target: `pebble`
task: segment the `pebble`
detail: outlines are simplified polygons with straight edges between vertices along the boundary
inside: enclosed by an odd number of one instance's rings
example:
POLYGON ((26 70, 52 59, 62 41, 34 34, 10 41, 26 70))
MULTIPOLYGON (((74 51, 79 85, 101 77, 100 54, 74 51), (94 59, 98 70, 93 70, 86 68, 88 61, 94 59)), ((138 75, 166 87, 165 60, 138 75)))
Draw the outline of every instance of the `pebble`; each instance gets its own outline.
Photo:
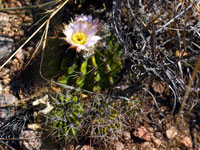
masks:
POLYGON ((15 28, 19 28, 22 22, 21 20, 23 19, 19 18, 21 19, 13 18, 10 22, 12 27, 15 28))
POLYGON ((15 7, 15 3, 13 2, 7 4, 9 5, 7 6, 11 7, 15 7))
POLYGON ((125 140, 130 140, 131 138, 131 133, 127 131, 122 131, 122 135, 125 140))
POLYGON ((12 51, 13 45, 14 47, 14 43, 13 39, 9 38, 4 38, 0 36, 0 48, 1 46, 0 52, 0 63, 2 60, 1 59, 6 58, 7 58, 12 51))
POLYGON ((151 146, 150 142, 146 142, 141 145, 141 150, 157 150, 151 146))
POLYGON ((6 85, 10 83, 11 79, 9 78, 5 78, 7 79, 3 79, 2 82, 5 86, 6 85))
POLYGON ((7 73, 6 75, 1 78, 5 79, 10 77, 9 76, 7 73))
POLYGON ((160 145, 162 144, 162 141, 154 137, 152 137, 152 140, 155 145, 157 148, 161 146, 160 145))
POLYGON ((23 60, 25 56, 24 57, 24 52, 21 48, 21 50, 19 50, 15 56, 18 60, 23 60))
POLYGON ((27 23, 28 22, 32 22, 33 20, 31 17, 27 16, 24 17, 24 22, 27 23))
POLYGON ((173 127, 169 128, 171 129, 166 130, 166 135, 168 139, 173 139, 177 134, 177 130, 173 127))
POLYGON ((24 36, 24 31, 22 30, 19 31, 19 36, 22 37, 20 36, 24 36))
POLYGON ((7 33, 11 30, 10 26, 7 26, 3 28, 3 32, 6 33, 7 33))
MULTIPOLYGON (((11 54, 15 48, 14 47, 15 43, 19 40, 23 40, 24 32, 24 27, 31 25, 33 22, 33 18, 31 12, 27 14, 24 10, 20 10, 14 11, 13 10, 6 13, 0 12, 0 48, 1 46, 0 53, 0 63, 3 63, 11 54), (9 41, 5 38, 12 38, 12 40, 9 40, 9 41), (8 13, 11 12, 13 13, 8 13)), ((21 7, 24 5, 30 4, 31 6, 31 0, 21 1, 12 0, 8 0, 6 1, 2 1, 2 6, 3 8, 14 7, 21 7)), ((23 67, 23 63, 21 62, 15 62, 15 60, 14 59, 14 63, 9 63, 7 65, 10 71, 7 73, 10 75, 19 70, 23 67), (9 67, 10 64, 13 65, 13 64, 17 66, 15 66, 9 67)), ((24 60, 25 56, 25 54, 20 55, 22 56, 17 56, 18 60, 24 60)), ((3 81, 4 84, 9 83, 8 81, 9 79, 3 81)), ((0 76, 1 79, 1 75, 0 76)))
POLYGON ((94 148, 92 147, 89 146, 91 145, 86 145, 82 146, 80 150, 94 150, 94 148))
POLYGON ((0 27, 3 26, 1 27, 5 27, 9 21, 9 15, 5 13, 0 12, 0 27))
POLYGON ((116 142, 115 144, 116 150, 123 150, 124 146, 121 142, 116 142))
POLYGON ((9 73, 9 69, 3 68, 2 67, 2 71, 0 73, 0 78, 4 78, 2 77, 6 75, 9 73))
POLYGON ((16 58, 12 61, 13 66, 14 65, 17 65, 18 61, 16 58))
POLYGON ((6 86, 3 90, 5 94, 9 94, 11 86, 10 88, 10 86, 6 86))
POLYGON ((27 139, 32 139, 30 140, 26 140, 20 141, 20 144, 24 149, 29 150, 39 150, 42 144, 42 141, 40 137, 41 137, 41 132, 37 131, 25 130, 27 131, 22 131, 21 136, 20 138, 27 139))
POLYGON ((187 136, 183 138, 181 142, 186 148, 190 148, 190 150, 193 146, 192 141, 190 137, 187 136))
POLYGON ((10 30, 7 35, 9 36, 7 37, 14 37, 15 34, 13 30, 10 30))
POLYGON ((133 133, 134 136, 146 141, 150 141, 152 136, 154 135, 148 131, 144 126, 140 126, 142 127, 137 128, 133 133))
MULTIPOLYGON (((11 94, 2 92, 4 93, 1 95, 0 96, 0 105, 11 105, 15 103, 18 99, 14 96, 11 94)), ((14 115, 14 108, 12 107, 8 107, 4 108, 1 108, 0 111, 0 118, 5 119, 14 115)))
POLYGON ((15 4, 17 7, 22 7, 22 5, 20 1, 16 1, 15 4))
POLYGON ((61 149, 63 150, 75 150, 75 149, 74 145, 70 144, 68 145, 64 145, 66 146, 61 149))

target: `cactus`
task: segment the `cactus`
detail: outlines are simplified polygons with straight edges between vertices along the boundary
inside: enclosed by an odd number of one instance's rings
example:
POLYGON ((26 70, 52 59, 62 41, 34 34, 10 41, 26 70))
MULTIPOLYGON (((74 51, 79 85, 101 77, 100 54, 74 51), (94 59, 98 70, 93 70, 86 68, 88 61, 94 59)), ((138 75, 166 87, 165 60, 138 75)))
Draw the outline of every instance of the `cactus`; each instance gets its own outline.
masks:
POLYGON ((80 136, 86 135, 90 135, 92 130, 92 136, 100 138, 105 140, 108 138, 116 138, 116 136, 123 127, 124 122, 123 119, 124 116, 130 116, 131 118, 137 113, 139 109, 138 105, 139 103, 138 98, 135 97, 130 99, 111 98, 102 96, 103 95, 90 96, 88 95, 87 99, 81 98, 82 93, 78 92, 71 94, 69 91, 66 96, 63 95, 58 98, 53 100, 53 104, 54 108, 49 115, 50 121, 51 119, 49 126, 51 127, 52 135, 56 137, 58 140, 62 140, 66 139, 71 140, 76 139, 80 136))
POLYGON ((108 86, 113 84, 117 81, 118 77, 117 75, 119 74, 122 68, 121 60, 120 57, 122 52, 122 48, 117 44, 115 44, 115 40, 112 36, 111 33, 106 39, 108 45, 105 49, 105 47, 97 47, 95 51, 95 54, 85 60, 82 56, 82 59, 78 59, 77 56, 73 55, 74 52, 70 51, 69 53, 69 57, 64 57, 61 63, 61 71, 63 71, 63 75, 58 79, 59 82, 64 84, 73 85, 79 88, 82 88, 88 90, 95 91, 99 91, 100 89, 108 87, 108 86))
MULTIPOLYGON (((105 94, 99 94, 107 90, 111 86, 117 84, 119 77, 118 76, 122 69, 121 57, 122 55, 122 47, 117 43, 115 37, 110 33, 106 34, 106 36, 104 32, 104 37, 102 41, 97 45, 93 53, 83 53, 85 52, 78 53, 72 49, 67 50, 62 56, 57 57, 58 61, 55 57, 52 60, 48 61, 49 67, 56 66, 56 69, 51 70, 57 70, 60 75, 57 79, 58 82, 64 84, 73 86, 77 88, 92 91, 96 93, 95 95, 87 95, 85 99, 82 98, 83 92, 72 91, 68 91, 66 95, 62 95, 52 100, 52 104, 54 107, 53 111, 49 115, 50 121, 49 125, 54 136, 56 136, 58 140, 69 139, 76 139, 80 136, 86 135, 90 136, 91 132, 95 137, 99 137, 104 139, 114 137, 123 126, 123 115, 130 116, 134 116, 138 109, 135 104, 135 100, 128 99, 114 98, 105 94)), ((57 50, 60 50, 59 42, 50 41, 49 45, 53 44, 52 45, 53 52, 56 48, 57 45, 57 50)), ((52 74, 52 71, 47 71, 47 75, 52 74)))
POLYGON ((51 121, 50 124, 51 129, 53 133, 53 135, 59 139, 63 139, 69 135, 73 137, 77 135, 78 129, 80 128, 82 121, 82 116, 84 112, 83 103, 80 98, 79 99, 77 95, 73 95, 69 93, 68 94, 67 96, 59 96, 59 98, 58 99, 54 99, 53 102, 54 109, 51 111, 50 116, 51 121))

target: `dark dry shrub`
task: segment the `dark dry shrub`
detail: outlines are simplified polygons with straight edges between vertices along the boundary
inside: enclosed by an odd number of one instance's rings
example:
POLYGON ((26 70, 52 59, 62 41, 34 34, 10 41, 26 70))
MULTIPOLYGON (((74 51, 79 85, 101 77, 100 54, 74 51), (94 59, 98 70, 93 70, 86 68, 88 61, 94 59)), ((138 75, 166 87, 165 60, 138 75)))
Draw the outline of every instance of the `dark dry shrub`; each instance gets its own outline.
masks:
MULTIPOLYGON (((196 8, 199 4, 197 3, 192 4, 189 0, 183 2, 175 0, 175 1, 152 0, 148 1, 130 0, 114 0, 113 3, 112 17, 113 21, 112 28, 118 40, 118 42, 122 44, 124 48, 123 63, 123 82, 126 83, 128 88, 125 90, 130 92, 141 89, 145 86, 151 85, 153 81, 157 81, 166 82, 168 88, 170 92, 169 94, 171 101, 167 101, 170 105, 172 113, 175 109, 177 102, 181 103, 182 101, 185 90, 192 72, 194 63, 198 56, 199 52, 199 33, 197 29, 199 28, 199 20, 197 16, 198 12, 196 8), (135 76, 131 76, 132 73, 135 76)), ((199 74, 191 89, 190 99, 185 107, 191 109, 198 104, 199 98, 199 83, 198 85, 199 74)))

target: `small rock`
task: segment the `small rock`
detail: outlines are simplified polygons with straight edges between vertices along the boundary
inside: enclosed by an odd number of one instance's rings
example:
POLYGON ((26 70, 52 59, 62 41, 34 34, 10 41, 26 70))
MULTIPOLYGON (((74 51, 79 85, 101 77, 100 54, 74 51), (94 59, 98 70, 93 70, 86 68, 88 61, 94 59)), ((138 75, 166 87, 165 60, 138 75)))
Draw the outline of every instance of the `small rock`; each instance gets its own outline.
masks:
POLYGON ((157 149, 153 148, 149 142, 144 142, 141 146, 141 150, 155 150, 157 149))
POLYGON ((136 129, 133 134, 135 135, 133 136, 140 137, 144 136, 147 132, 146 128, 142 126, 142 127, 136 129))
POLYGON ((147 128, 149 132, 150 131, 152 134, 154 132, 154 128, 152 127, 149 127, 147 128))
POLYGON ((26 58, 29 58, 30 57, 30 53, 25 51, 24 53, 25 53, 26 58))
POLYGON ((12 49, 14 45, 14 40, 10 38, 7 38, 0 36, 0 49, 1 47, 0 52, 0 62, 1 60, 2 59, 8 57, 11 52, 12 52, 12 49))
POLYGON ((15 34, 13 30, 10 30, 7 35, 7 36, 11 38, 12 36, 13 38, 15 34))
POLYGON ((21 19, 18 17, 13 17, 10 21, 10 23, 12 27, 12 28, 15 32, 19 27, 20 29, 20 27, 22 23, 22 19, 21 19))
POLYGON ((6 86, 3 90, 5 94, 9 94, 10 92, 11 87, 10 86, 6 86))
POLYGON ((80 150, 94 150, 94 148, 92 147, 89 146, 91 145, 84 145, 83 148, 82 146, 80 150))
POLYGON ((192 141, 190 137, 186 136, 186 138, 185 136, 181 142, 186 148, 192 148, 193 146, 192 141))
POLYGON ((0 27, 3 26, 7 26, 8 22, 9 22, 9 18, 8 14, 0 12, 0 27))
POLYGON ((18 61, 18 59, 14 59, 12 62, 12 65, 15 66, 17 65, 18 61))
POLYGON ((177 134, 177 130, 173 127, 171 128, 166 131, 166 135, 168 139, 173 139, 177 134))
POLYGON ((20 36, 15 35, 14 38, 16 41, 20 40, 20 36))
POLYGON ((141 127, 136 129, 133 133, 133 135, 143 140, 150 141, 152 136, 153 136, 152 133, 148 132, 146 128, 143 126, 141 127))
POLYGON ((28 23, 26 22, 32 22, 33 20, 31 17, 27 16, 24 17, 24 22, 28 23))
POLYGON ((156 92, 160 94, 162 94, 164 92, 166 84, 165 82, 160 82, 162 81, 158 82, 160 81, 154 81, 152 85, 152 87, 154 91, 155 92, 156 92))
POLYGON ((123 150, 124 146, 121 142, 116 142, 115 144, 116 150, 123 150))
POLYGON ((28 52, 33 52, 34 50, 35 49, 31 46, 30 46, 26 48, 28 52))
POLYGON ((1 77, 4 79, 6 79, 10 77, 10 75, 9 74, 5 74, 7 75, 1 77))
POLYGON ((156 138, 158 138, 162 137, 162 133, 160 132, 155 132, 154 134, 156 138))
POLYGON ((20 1, 16 1, 15 3, 17 7, 22 7, 22 3, 21 5, 20 1))
MULTIPOLYGON (((11 94, 5 93, 7 94, 2 93, 4 94, 0 95, 0 103, 1 107, 3 104, 4 106, 7 105, 11 105, 15 104, 15 103, 17 100, 17 98, 11 94)), ((0 111, 0 118, 5 119, 14 115, 14 113, 15 109, 12 107, 4 107, 6 108, 1 108, 0 111)))
POLYGON ((123 136, 125 140, 130 140, 131 139, 131 135, 130 132, 126 131, 122 131, 122 136, 123 136))
POLYGON ((24 56, 25 58, 23 50, 19 50, 17 54, 14 56, 19 60, 24 60, 24 56))
POLYGON ((1 72, 0 73, 0 78, 4 78, 2 77, 5 76, 9 73, 9 69, 5 68, 2 68, 1 72))
POLYGON ((11 7, 15 7, 15 3, 13 2, 7 4, 9 5, 7 6, 11 7))
POLYGON ((6 103, 10 105, 11 104, 15 104, 16 100, 17 102, 18 100, 14 95, 10 94, 4 94, 6 103))
POLYGON ((4 78, 2 81, 3 84, 6 85, 10 83, 11 79, 9 78, 4 78))
POLYGON ((24 30, 20 30, 19 33, 20 38, 22 36, 24 36, 24 30))
POLYGON ((3 28, 3 31, 7 33, 12 29, 8 26, 7 26, 3 28))
POLYGON ((41 136, 41 132, 35 131, 30 131, 26 130, 28 131, 22 131, 21 137, 19 138, 27 139, 32 139, 30 140, 29 140, 25 141, 27 140, 21 141, 20 140, 20 145, 22 146, 24 150, 40 150, 41 144, 42 146, 41 136))
POLYGON ((70 145, 66 145, 62 150, 75 150, 75 149, 74 145, 68 144, 70 145))
POLYGON ((161 146, 160 145, 162 144, 162 141, 154 137, 152 137, 152 140, 155 145, 157 148, 161 146))

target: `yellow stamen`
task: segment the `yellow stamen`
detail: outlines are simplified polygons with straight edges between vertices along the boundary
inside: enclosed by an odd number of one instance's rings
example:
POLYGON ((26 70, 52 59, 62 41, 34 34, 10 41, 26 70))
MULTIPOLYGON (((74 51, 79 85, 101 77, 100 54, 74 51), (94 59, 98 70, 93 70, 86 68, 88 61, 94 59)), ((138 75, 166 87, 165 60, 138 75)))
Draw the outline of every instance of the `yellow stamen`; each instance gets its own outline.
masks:
POLYGON ((83 33, 78 32, 78 33, 73 34, 72 39, 72 40, 74 43, 82 45, 85 44, 87 39, 86 40, 86 35, 83 33))

